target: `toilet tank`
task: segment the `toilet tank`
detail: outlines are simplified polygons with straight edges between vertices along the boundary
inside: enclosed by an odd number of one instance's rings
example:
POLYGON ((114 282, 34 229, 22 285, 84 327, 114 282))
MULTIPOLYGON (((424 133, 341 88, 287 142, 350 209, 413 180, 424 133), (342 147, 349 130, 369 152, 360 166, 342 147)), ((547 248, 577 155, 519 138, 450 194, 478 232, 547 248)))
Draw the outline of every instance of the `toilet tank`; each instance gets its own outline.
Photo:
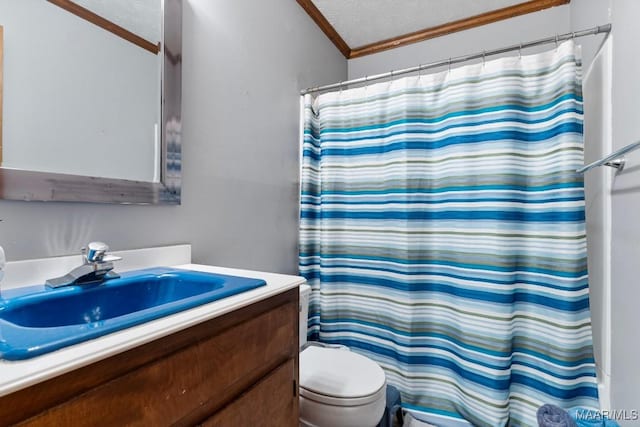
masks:
POLYGON ((307 328, 308 318, 309 300, 311 289, 309 285, 305 284, 299 286, 300 297, 299 300, 299 344, 301 348, 307 341, 307 328))

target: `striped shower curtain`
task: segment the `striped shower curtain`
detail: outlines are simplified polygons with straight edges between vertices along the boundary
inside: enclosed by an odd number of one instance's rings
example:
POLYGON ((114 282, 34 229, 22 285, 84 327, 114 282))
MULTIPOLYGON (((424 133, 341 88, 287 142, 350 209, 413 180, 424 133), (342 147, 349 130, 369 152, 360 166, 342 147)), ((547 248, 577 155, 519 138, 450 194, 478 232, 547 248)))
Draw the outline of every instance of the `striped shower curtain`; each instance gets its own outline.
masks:
POLYGON ((548 402, 564 407, 598 405, 589 312, 583 182, 576 170, 583 162, 581 75, 578 48, 570 41, 541 54, 500 59, 429 75, 415 76, 365 87, 304 98, 304 124, 301 185, 300 271, 312 287, 309 321, 309 338, 344 345, 377 361, 384 369, 389 383, 401 390, 404 408, 439 425, 534 426, 537 408, 548 402))

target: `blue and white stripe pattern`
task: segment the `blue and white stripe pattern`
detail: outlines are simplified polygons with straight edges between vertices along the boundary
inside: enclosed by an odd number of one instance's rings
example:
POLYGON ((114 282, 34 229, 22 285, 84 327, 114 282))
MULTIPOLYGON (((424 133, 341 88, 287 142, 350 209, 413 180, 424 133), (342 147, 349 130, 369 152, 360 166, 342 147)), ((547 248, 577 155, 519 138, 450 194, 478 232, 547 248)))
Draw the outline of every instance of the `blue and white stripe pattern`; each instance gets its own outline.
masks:
POLYGON ((300 271, 312 287, 309 334, 311 339, 343 344, 376 360, 385 370, 389 382, 401 390, 406 407, 441 423, 465 420, 477 426, 536 425, 535 412, 543 404, 597 407, 597 392, 592 345, 587 278, 583 180, 575 171, 583 163, 581 78, 578 51, 571 40, 550 51, 535 55, 500 59, 427 76, 410 77, 356 89, 305 97, 301 200, 300 271))

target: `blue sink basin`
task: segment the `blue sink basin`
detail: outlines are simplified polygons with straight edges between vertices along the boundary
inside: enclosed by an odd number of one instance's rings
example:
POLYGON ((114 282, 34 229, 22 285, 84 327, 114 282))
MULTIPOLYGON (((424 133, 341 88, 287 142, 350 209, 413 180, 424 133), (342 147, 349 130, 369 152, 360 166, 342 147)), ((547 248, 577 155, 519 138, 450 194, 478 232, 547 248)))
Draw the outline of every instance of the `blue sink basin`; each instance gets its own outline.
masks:
POLYGON ((34 292, 0 300, 0 358, 11 360, 26 359, 162 317, 265 285, 264 280, 214 274, 167 268, 154 268, 121 274, 121 278, 109 280, 99 285, 72 286, 54 289, 40 287, 34 292))

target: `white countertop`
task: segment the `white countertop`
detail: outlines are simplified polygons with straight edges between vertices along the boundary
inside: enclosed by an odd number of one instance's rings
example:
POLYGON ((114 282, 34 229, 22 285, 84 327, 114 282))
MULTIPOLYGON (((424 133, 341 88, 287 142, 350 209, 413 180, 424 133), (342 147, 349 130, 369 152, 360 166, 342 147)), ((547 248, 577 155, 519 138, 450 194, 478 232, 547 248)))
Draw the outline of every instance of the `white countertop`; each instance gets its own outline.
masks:
POLYGON ((267 285, 194 308, 100 337, 95 339, 71 346, 37 357, 20 361, 10 361, 0 360, 0 397, 106 358, 222 315, 297 287, 306 281, 303 277, 237 269, 191 264, 185 264, 173 267, 198 271, 264 279, 267 285))

